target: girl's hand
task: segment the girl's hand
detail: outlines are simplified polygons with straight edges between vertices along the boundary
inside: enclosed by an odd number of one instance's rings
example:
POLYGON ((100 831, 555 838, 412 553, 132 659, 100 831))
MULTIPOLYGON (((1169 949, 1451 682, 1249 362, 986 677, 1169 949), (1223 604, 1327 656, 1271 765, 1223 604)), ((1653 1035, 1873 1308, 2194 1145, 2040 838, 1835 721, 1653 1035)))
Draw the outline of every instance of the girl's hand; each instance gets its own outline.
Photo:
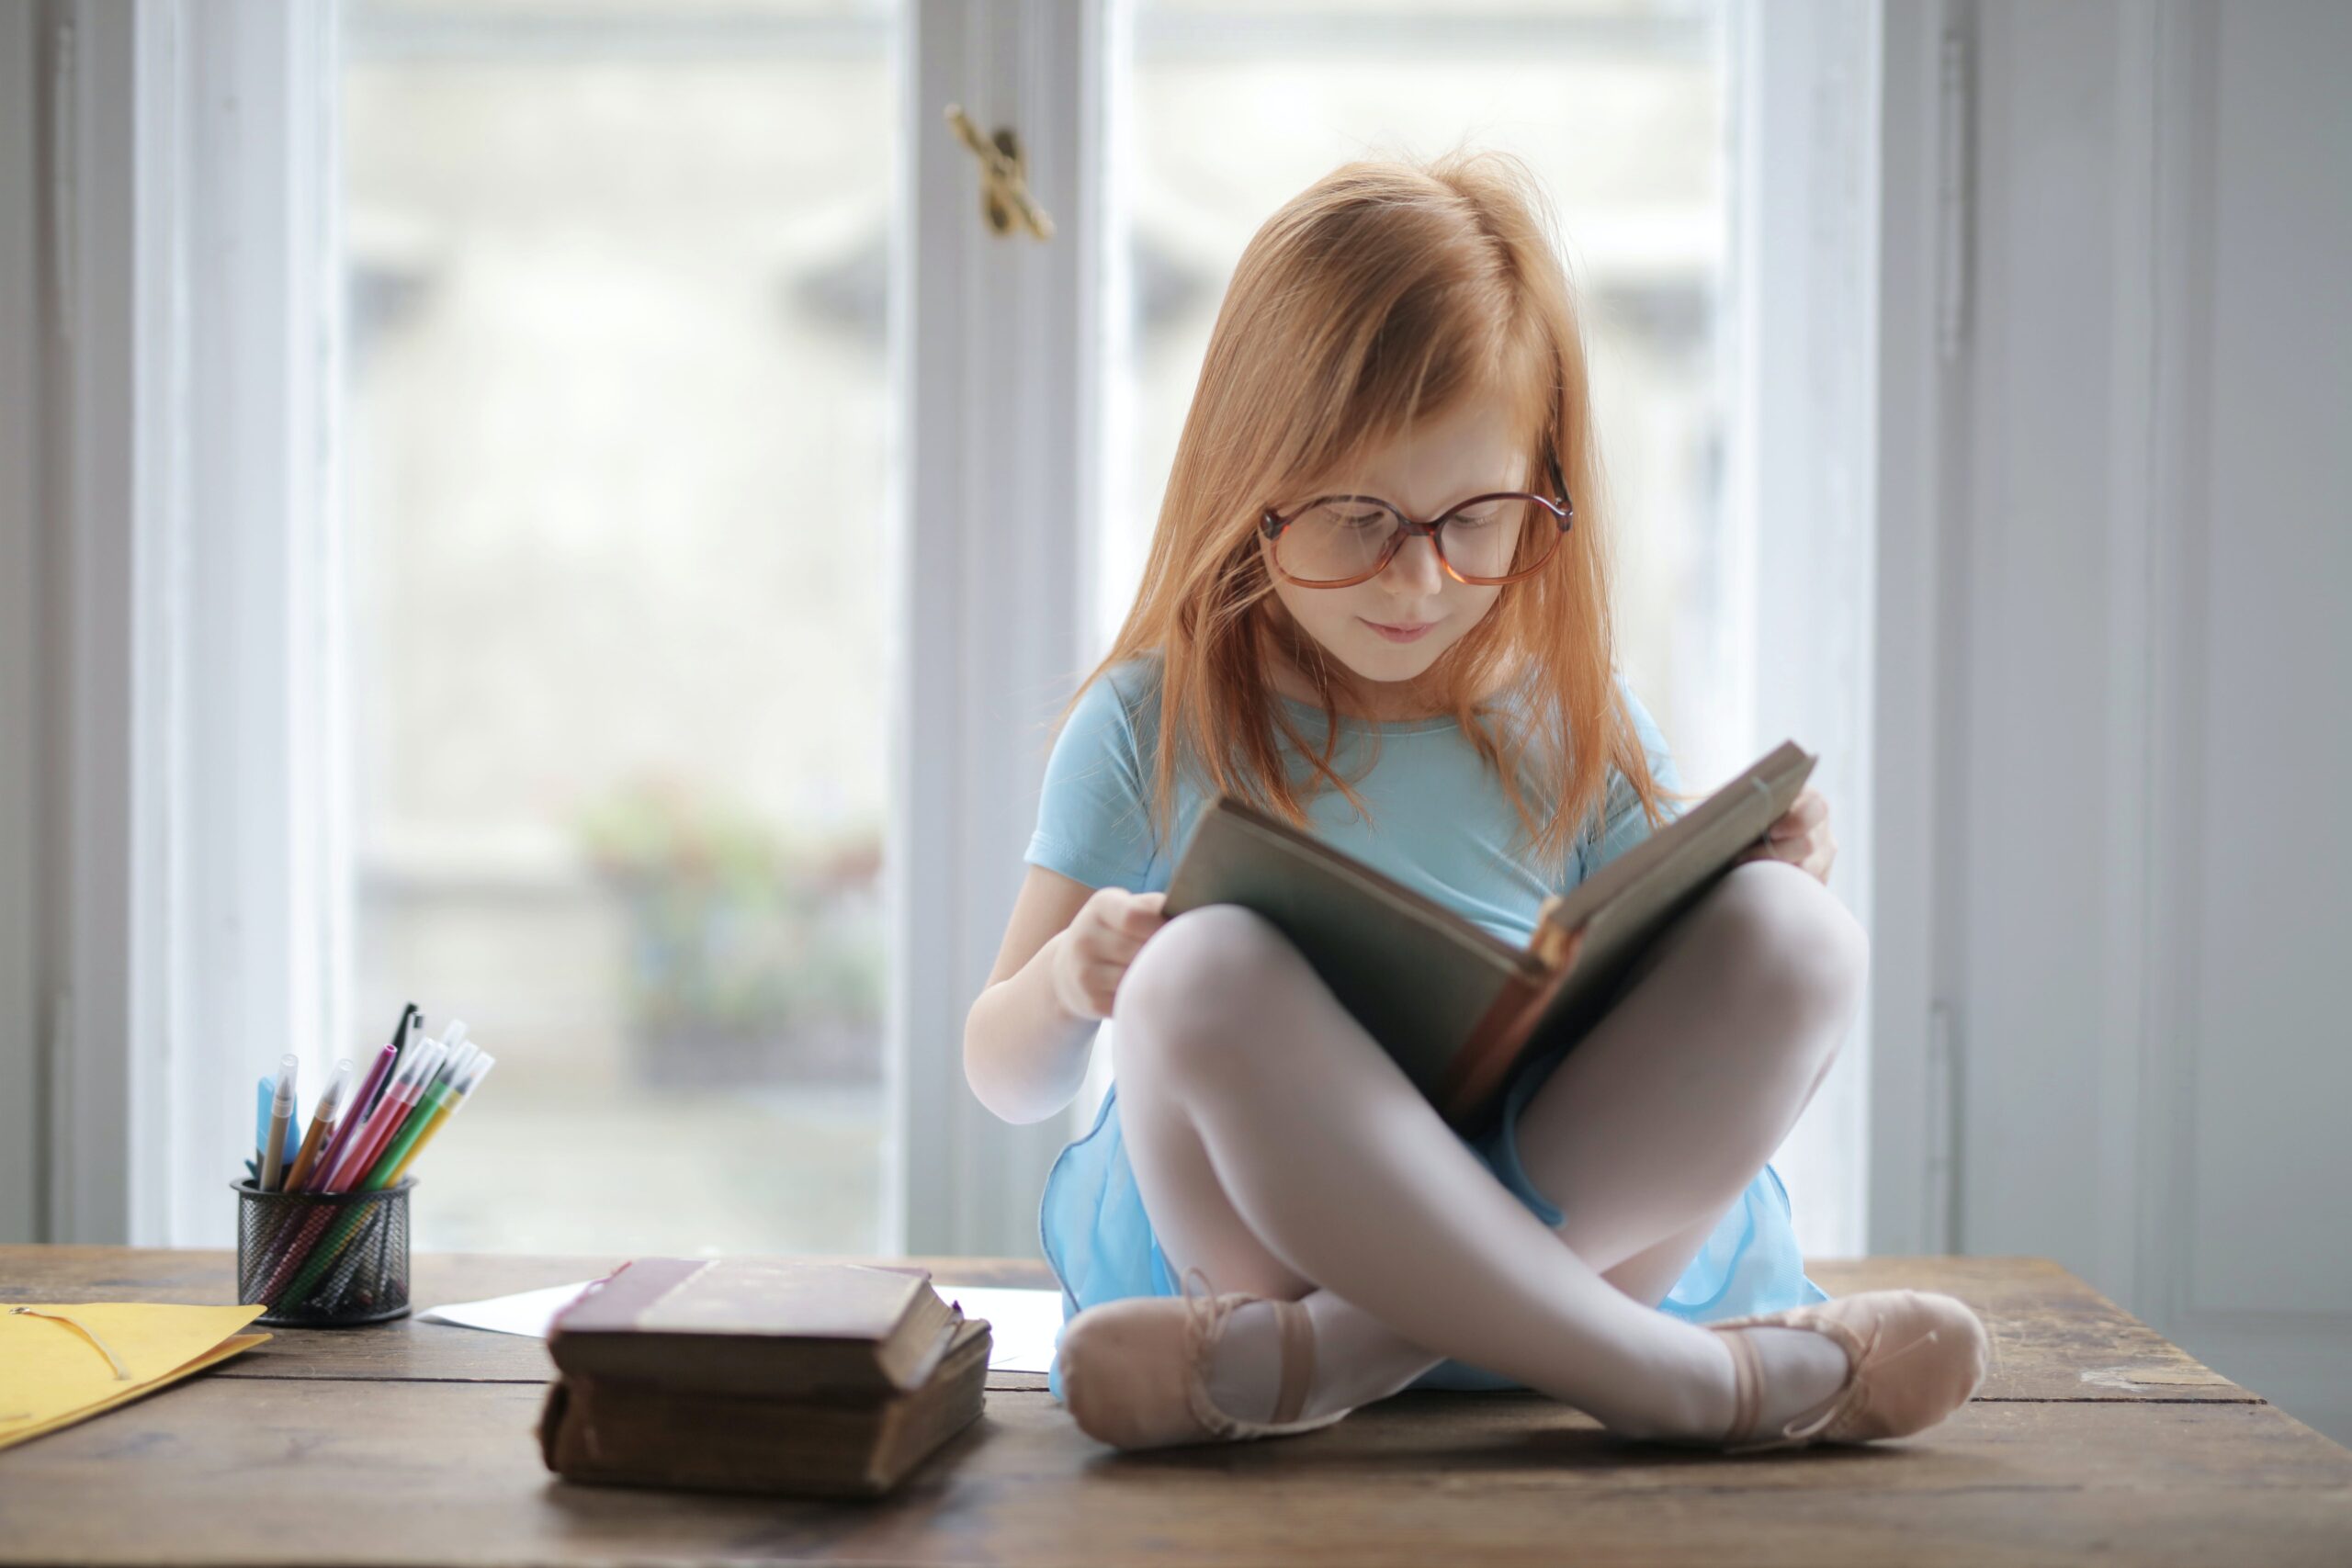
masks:
POLYGON ((1164 923, 1164 892, 1135 893, 1113 886, 1095 889, 1062 934, 1052 963, 1053 990, 1061 1006, 1076 1019, 1099 1020, 1110 1017, 1117 986, 1143 942, 1164 923))
POLYGON ((1589 922, 1563 931, 1553 916, 1556 908, 1565 901, 1565 895, 1552 894, 1544 899, 1538 911, 1536 931, 1529 944, 1531 949, 1542 953, 1556 971, 1564 973, 1573 969, 1585 943, 1589 930, 1589 922))
POLYGON ((1786 814, 1771 825, 1765 839, 1735 857, 1734 864, 1764 858, 1786 860, 1817 877, 1826 886, 1837 847, 1826 822, 1828 809, 1825 795, 1810 785, 1804 788, 1786 814))

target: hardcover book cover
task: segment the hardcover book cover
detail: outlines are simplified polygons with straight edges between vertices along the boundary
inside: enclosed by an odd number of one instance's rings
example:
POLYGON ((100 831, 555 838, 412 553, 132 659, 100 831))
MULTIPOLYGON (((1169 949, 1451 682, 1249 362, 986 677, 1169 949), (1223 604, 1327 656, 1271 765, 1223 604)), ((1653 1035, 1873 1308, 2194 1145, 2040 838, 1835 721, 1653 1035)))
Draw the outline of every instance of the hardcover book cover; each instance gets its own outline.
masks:
POLYGON ((669 1391, 851 1400, 895 1395, 923 1385, 945 1354, 964 1314, 932 1288, 927 1271, 805 1258, 636 1258, 592 1286, 551 1322, 548 1352, 560 1370, 574 1376, 657 1385, 669 1391))
POLYGON ((1577 1039, 1597 1021, 1644 950, 1792 806, 1817 760, 1791 739, 1576 886, 1547 899, 1529 943, 1520 947, 1322 840, 1229 795, 1220 795, 1203 814, 1170 879, 1162 908, 1168 918, 1216 902, 1245 905, 1272 920, 1300 950, 1340 1000, 1458 1131, 1476 1134, 1494 1113, 1514 1065, 1561 1038, 1577 1039), (1556 961, 1563 937, 1585 929, 1584 945, 1572 966, 1556 961))

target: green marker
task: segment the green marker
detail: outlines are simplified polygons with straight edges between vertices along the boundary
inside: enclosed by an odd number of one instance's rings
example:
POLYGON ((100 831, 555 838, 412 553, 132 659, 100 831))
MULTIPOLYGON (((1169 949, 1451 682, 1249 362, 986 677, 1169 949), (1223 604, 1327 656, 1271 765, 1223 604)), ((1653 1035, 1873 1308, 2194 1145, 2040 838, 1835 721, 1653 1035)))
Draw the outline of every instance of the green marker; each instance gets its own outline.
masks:
POLYGON ((399 1133, 379 1158, 361 1189, 379 1190, 385 1186, 435 1116, 452 1102, 456 1093, 447 1078, 437 1078, 402 1124, 399 1133))
MULTIPOLYGON (((446 1104, 450 1091, 447 1069, 452 1062, 478 1055, 478 1048, 469 1043, 454 1044, 446 1041, 431 1043, 426 1049, 442 1052, 440 1062, 424 1066, 431 1077, 424 1094, 412 1103, 398 1128, 353 1190, 375 1190, 383 1189, 413 1144, 433 1120, 433 1113, 446 1104)), ((300 1303, 341 1256, 369 1216, 368 1208, 356 1208, 341 1217, 337 1226, 314 1249, 281 1300, 300 1303)), ((462 1024, 453 1024, 449 1035, 454 1041, 462 1030, 462 1024)))

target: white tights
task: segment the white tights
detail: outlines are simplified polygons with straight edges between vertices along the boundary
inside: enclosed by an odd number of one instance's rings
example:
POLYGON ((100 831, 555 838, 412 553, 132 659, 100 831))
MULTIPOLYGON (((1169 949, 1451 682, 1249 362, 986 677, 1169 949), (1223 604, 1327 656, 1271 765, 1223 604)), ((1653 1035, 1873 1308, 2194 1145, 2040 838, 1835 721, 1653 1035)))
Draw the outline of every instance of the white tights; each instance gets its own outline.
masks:
MULTIPOLYGON (((1783 861, 1736 863, 1651 948, 1617 1001, 1525 1104, 1516 1132, 1525 1168, 1565 1216, 1551 1231, 1477 1159, 1271 923, 1239 906, 1215 905, 1174 917, 1143 944, 1115 994, 1114 1048, 1124 1134, 1146 1210, 1173 1271, 1199 1264, 1217 1291, 1306 1301, 1317 1330, 1317 1370, 1306 1415, 1363 1404, 1397 1391, 1449 1356, 1514 1378, 1629 1436, 1721 1438, 1733 1412, 1731 1358, 1720 1334, 1657 1309, 1715 1224, 1778 1147, 1827 1071, 1859 1003, 1868 939, 1850 913, 1810 874, 1783 861)), ((1229 1319, 1212 1395, 1232 1413, 1263 1419, 1280 1371, 1270 1305, 1253 1304, 1229 1319)), ((1837 1389, 1844 1353, 1811 1331, 1770 1328, 1754 1333, 1767 1366, 1768 1417, 1781 1418, 1837 1389)))

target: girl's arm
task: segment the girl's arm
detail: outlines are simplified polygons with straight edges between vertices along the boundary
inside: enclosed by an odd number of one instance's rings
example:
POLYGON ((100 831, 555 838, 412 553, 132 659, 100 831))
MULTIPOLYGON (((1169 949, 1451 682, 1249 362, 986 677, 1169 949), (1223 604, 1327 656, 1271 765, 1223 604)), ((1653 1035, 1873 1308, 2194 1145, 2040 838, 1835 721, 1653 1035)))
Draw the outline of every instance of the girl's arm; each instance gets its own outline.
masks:
POLYGON ((1059 874, 1031 864, 1015 905, 990 979, 967 1013, 964 1047, 966 1078, 980 1101, 1001 1119, 1020 1125, 1041 1121, 1072 1103, 1080 1087, 1101 1016, 1082 1017, 1063 1002, 1054 972, 1061 951, 1071 939, 1073 921, 1097 890, 1059 874))
POLYGON ((1162 892, 1130 892, 1147 879, 1155 857, 1146 823, 1143 757, 1126 694, 1107 676, 1090 684, 1056 740, 1041 787, 1037 829, 1023 857, 1028 867, 992 974, 967 1016, 964 1055, 967 1080, 980 1101, 1001 1119, 1017 1124, 1041 1122, 1073 1102, 1082 1084, 1098 1022, 1110 1014, 1118 979, 1142 943, 1161 922, 1162 892))

